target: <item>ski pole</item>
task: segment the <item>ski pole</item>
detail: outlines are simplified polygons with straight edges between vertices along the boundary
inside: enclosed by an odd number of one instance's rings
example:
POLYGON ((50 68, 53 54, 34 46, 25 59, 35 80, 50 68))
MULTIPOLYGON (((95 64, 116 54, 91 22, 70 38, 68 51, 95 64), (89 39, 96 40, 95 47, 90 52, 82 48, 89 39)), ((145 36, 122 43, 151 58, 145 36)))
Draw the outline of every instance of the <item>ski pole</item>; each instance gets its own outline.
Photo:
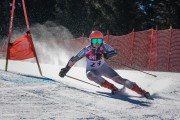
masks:
POLYGON ((95 85, 84 81, 77 78, 66 75, 66 77, 67 77, 80 81, 85 83, 99 88, 100 86, 95 85))
POLYGON ((147 72, 142 71, 138 69, 131 67, 122 63, 118 63, 114 61, 109 60, 111 61, 109 62, 112 62, 123 65, 124 66, 125 66, 138 71, 152 76, 154 77, 158 77, 155 75, 151 74, 147 72))

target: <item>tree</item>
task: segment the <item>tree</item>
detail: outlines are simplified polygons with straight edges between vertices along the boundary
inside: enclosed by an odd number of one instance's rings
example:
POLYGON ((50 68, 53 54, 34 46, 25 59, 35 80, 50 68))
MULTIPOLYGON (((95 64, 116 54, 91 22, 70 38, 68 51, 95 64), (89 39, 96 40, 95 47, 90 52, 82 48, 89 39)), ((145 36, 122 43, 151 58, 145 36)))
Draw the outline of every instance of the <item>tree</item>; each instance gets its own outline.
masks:
POLYGON ((165 29, 169 28, 170 24, 178 28, 179 26, 179 21, 178 19, 180 15, 178 13, 180 6, 180 2, 177 0, 152 0, 146 1, 142 0, 138 0, 139 9, 140 19, 141 17, 144 21, 145 22, 141 21, 142 23, 142 29, 152 28, 153 27, 158 26, 159 29, 165 29))
POLYGON ((81 0, 77 0, 76 2, 72 0, 57 0, 56 11, 57 18, 56 16, 56 18, 57 22, 63 25, 68 28, 75 33, 75 36, 79 36, 83 31, 88 35, 91 30, 96 29, 103 31, 104 33, 108 30, 110 30, 112 34, 117 35, 126 33, 133 30, 133 25, 135 22, 136 16, 135 12, 137 8, 136 3, 132 0, 130 2, 125 1, 113 0, 115 1, 95 0, 85 0, 87 1, 81 0))
MULTIPOLYGON (((39 23, 43 24, 47 21, 52 21, 57 24, 62 25, 69 29, 72 34, 76 37, 80 37, 84 32, 87 37, 91 31, 95 29, 101 31, 105 34, 108 29, 112 35, 121 35, 126 34, 131 32, 134 27, 135 31, 150 29, 150 28, 158 26, 159 29, 168 29, 171 23, 175 29, 180 27, 180 14, 178 14, 180 7, 180 2, 177 0, 127 0, 75 0, 77 1, 71 0, 51 0, 47 1, 41 0, 26 0, 27 13, 29 18, 30 25, 35 23, 39 23)), ((9 20, 11 7, 9 7, 9 3, 13 0, 6 0, 1 2, 0 6, 1 12, 0 17, 1 15, 0 26, 2 32, 7 31, 3 35, 8 33, 9 20)), ((22 29, 25 25, 23 10, 21 4, 21 0, 16 0, 16 5, 14 23, 16 28, 22 29)))

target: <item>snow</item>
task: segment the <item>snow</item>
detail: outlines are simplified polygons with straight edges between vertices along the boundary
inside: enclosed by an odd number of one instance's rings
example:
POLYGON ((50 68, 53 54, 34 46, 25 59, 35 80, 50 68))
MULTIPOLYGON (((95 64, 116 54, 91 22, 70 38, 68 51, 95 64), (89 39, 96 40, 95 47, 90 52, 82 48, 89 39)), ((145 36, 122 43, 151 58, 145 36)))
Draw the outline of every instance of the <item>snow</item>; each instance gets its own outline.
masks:
MULTIPOLYGON (((18 120, 22 119, 29 120, 90 120, 92 119, 99 120, 158 120, 163 119, 170 120, 178 120, 180 117, 180 73, 160 72, 155 72, 145 71, 158 76, 154 77, 137 71, 125 70, 116 70, 121 76, 137 83, 141 87, 151 93, 154 99, 155 100, 151 100, 144 98, 140 97, 139 95, 127 89, 126 88, 126 92, 130 96, 116 95, 111 95, 109 90, 101 87, 100 88, 93 86, 87 84, 67 77, 61 78, 58 75, 60 68, 65 66, 58 66, 47 64, 40 64, 43 74, 46 77, 41 77, 38 70, 37 64, 25 61, 9 61, 8 68, 8 72, 4 71, 5 65, 5 60, 0 60, 0 120, 18 120)), ((90 83, 96 85, 95 83, 87 79, 85 72, 85 68, 76 66, 69 71, 68 75, 90 83)), ((117 84, 113 82, 117 86, 122 89, 122 86, 117 84)))

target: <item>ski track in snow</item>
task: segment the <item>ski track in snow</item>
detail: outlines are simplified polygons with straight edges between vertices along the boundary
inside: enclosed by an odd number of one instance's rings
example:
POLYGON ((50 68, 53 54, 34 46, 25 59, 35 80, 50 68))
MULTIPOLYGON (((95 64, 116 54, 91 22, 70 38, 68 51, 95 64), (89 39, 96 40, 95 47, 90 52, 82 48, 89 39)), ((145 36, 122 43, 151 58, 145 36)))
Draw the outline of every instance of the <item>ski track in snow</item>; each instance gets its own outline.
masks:
MULTIPOLYGON (((46 77, 39 77, 39 75, 33 73, 35 70, 37 74, 38 71, 31 67, 35 64, 23 62, 11 62, 9 66, 11 65, 10 70, 7 72, 4 71, 2 66, 4 66, 4 61, 0 60, 0 120, 18 120, 22 119, 29 120, 40 120, 44 119, 49 120, 88 120, 92 119, 99 120, 156 120, 164 119, 169 120, 178 120, 180 117, 180 73, 151 72, 159 77, 155 78, 135 71, 130 71, 124 70, 118 71, 122 76, 128 79, 133 80, 143 88, 149 90, 155 100, 149 100, 141 97, 129 90, 125 90, 130 96, 111 95, 109 90, 102 88, 98 88, 67 78, 62 79, 58 77, 58 70, 62 67, 54 68, 47 65, 42 65, 43 70, 46 77), (21 68, 13 67, 13 64, 23 64, 23 66, 26 66, 26 69, 21 68), (32 73, 29 73, 30 70, 32 73)), ((83 75, 80 77, 77 71, 81 71, 82 74, 86 69, 76 67, 71 70, 69 74, 78 78, 83 79, 87 82, 91 82, 83 75)))

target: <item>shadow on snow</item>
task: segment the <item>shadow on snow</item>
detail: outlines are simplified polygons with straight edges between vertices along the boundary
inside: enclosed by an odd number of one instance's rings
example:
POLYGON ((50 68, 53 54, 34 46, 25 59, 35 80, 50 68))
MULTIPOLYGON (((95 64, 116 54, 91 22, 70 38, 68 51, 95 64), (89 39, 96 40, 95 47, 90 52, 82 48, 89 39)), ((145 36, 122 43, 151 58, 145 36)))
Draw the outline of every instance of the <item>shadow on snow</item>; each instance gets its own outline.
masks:
POLYGON ((112 95, 111 93, 103 92, 97 92, 102 96, 103 96, 111 98, 120 100, 125 101, 130 103, 135 104, 142 106, 147 106, 147 107, 151 105, 151 102, 146 102, 142 100, 136 100, 131 98, 136 98, 145 99, 147 98, 144 98, 136 96, 122 95, 112 95))

